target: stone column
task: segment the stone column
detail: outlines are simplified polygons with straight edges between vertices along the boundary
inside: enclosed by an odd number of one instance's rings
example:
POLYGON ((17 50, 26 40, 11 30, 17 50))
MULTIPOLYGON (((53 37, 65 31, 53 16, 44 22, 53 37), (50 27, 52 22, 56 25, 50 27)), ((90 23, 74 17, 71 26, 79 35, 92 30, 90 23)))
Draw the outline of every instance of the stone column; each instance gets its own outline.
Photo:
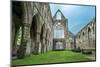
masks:
POLYGON ((50 40, 49 42, 49 52, 50 50, 50 40))
POLYGON ((32 25, 29 25, 28 29, 29 28, 27 32, 27 38, 26 51, 26 55, 25 53, 26 56, 31 54, 32 51, 31 50, 32 42, 30 36, 30 26, 32 25))
POLYGON ((32 43, 31 48, 31 52, 34 53, 34 52, 35 40, 33 39, 31 39, 31 45, 32 43))
POLYGON ((22 30, 22 34, 21 47, 20 45, 19 49, 17 53, 18 53, 18 58, 23 58, 24 57, 26 53, 26 49, 28 37, 30 32, 30 25, 26 23, 23 23, 22 30))
POLYGON ((47 51, 49 51, 49 47, 50 49, 49 45, 49 41, 48 39, 47 51))
POLYGON ((50 47, 49 43, 49 39, 48 42, 47 48, 48 46, 47 51, 51 50, 48 48, 50 48, 49 45, 50 47))
POLYGON ((88 49, 90 49, 90 33, 88 31, 88 49))
POLYGON ((45 37, 45 43, 44 48, 44 52, 45 54, 47 47, 46 49, 47 45, 47 39, 45 37))
POLYGON ((23 2, 22 5, 22 9, 23 11, 21 21, 23 23, 22 26, 22 34, 21 47, 20 45, 19 49, 17 53, 18 53, 18 58, 23 58, 25 55, 30 54, 31 50, 31 41, 29 35, 30 37, 30 28, 31 24, 30 26, 32 19, 32 12, 30 4, 29 6, 30 2, 29 4, 27 2, 23 2))
POLYGON ((41 53, 44 53, 45 43, 45 37, 43 37, 42 42, 41 46, 42 44, 41 49, 41 53))
POLYGON ((36 35, 36 42, 34 48, 34 54, 39 54, 41 49, 39 48, 41 48, 40 39, 40 32, 37 32, 36 35))
POLYGON ((47 38, 46 49, 46 53, 48 50, 48 40, 47 38))

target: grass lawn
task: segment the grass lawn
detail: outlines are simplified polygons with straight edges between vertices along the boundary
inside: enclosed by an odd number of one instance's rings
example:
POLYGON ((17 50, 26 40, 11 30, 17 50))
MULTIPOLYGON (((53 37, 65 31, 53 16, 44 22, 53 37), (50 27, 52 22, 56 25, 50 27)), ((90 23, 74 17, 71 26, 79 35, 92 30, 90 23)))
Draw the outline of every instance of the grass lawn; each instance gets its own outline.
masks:
POLYGON ((77 53, 69 51, 50 51, 52 52, 43 53, 45 54, 36 55, 32 55, 28 57, 26 57, 23 59, 17 59, 12 61, 12 65, 21 65, 34 64, 41 64, 50 63, 54 63, 67 62, 71 62, 84 61, 88 61, 91 59, 87 58, 87 56, 80 53, 77 53))

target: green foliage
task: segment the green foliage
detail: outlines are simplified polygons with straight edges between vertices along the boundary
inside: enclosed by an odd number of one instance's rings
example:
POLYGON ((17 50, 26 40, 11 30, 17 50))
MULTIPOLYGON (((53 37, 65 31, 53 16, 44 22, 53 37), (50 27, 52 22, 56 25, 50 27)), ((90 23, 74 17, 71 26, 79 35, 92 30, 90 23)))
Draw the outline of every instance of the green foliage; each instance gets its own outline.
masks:
POLYGON ((90 59, 86 57, 88 56, 81 54, 83 53, 79 53, 68 51, 52 51, 47 53, 36 55, 32 55, 28 57, 26 57, 23 59, 17 59, 12 61, 12 64, 15 65, 21 65, 34 64, 41 64, 50 63, 54 63, 67 62, 72 62, 85 61, 89 61, 90 59))

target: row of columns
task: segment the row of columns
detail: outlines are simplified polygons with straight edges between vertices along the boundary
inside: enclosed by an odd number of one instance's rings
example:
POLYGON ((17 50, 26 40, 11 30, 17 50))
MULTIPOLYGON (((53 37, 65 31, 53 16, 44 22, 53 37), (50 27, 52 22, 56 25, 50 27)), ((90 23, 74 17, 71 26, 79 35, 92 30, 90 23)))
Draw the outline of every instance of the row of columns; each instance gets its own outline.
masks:
MULTIPOLYGON (((45 28, 42 30, 46 32, 45 36, 44 36, 44 32, 42 32, 41 31, 42 27, 43 27, 41 23, 41 20, 38 19, 40 19, 39 16, 40 18, 39 13, 37 13, 34 21, 32 22, 33 18, 31 17, 34 17, 32 11, 31 7, 34 7, 29 4, 30 3, 24 2, 26 3, 22 3, 23 9, 23 14, 21 20, 22 25, 21 23, 22 31, 21 43, 17 51, 17 56, 18 58, 22 58, 26 56, 27 55, 29 55, 33 53, 35 54, 44 53, 48 51, 49 51, 49 47, 47 46, 49 46, 51 41, 50 40, 50 34, 51 36, 50 31, 46 30, 46 28, 45 28), (36 27, 35 31, 36 29, 35 33, 33 29, 32 33, 33 31, 32 35, 34 32, 35 35, 36 36, 32 38, 34 39, 30 38, 33 36, 30 35, 31 31, 30 33, 32 24, 33 23, 37 23, 33 26, 37 26, 36 27), (43 33, 42 36, 41 34, 42 33, 43 33), (41 40, 41 35, 42 37, 42 38, 41 40)), ((16 37, 13 38, 16 39, 16 37)))

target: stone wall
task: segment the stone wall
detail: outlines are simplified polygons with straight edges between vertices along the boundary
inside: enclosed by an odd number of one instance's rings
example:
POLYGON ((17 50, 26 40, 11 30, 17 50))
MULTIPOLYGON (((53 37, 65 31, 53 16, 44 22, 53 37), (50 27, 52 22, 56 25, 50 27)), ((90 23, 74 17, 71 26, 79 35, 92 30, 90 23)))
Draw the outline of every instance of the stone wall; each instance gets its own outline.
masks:
POLYGON ((95 28, 96 24, 95 23, 95 18, 88 24, 79 32, 78 32, 76 36, 73 35, 68 29, 68 19, 64 17, 63 13, 59 10, 57 11, 53 17, 52 18, 50 7, 48 3, 31 2, 12 1, 12 28, 11 32, 12 36, 11 35, 12 41, 12 53, 13 57, 15 55, 19 57, 17 58, 21 58, 28 55, 34 54, 38 54, 47 52, 52 50, 56 48, 57 47, 57 49, 72 49, 80 47, 82 49, 95 49, 95 44, 96 42, 95 37, 96 33, 95 28), (59 22, 64 31, 64 38, 60 38, 60 39, 53 38, 54 32, 54 28, 59 22), (17 45, 19 34, 19 32, 22 32, 20 38, 20 43, 18 44, 17 45), (57 14, 59 13, 61 14, 61 18, 57 19, 57 14), (56 47, 56 42, 60 43, 56 47), (58 46, 61 44, 63 46, 58 46))
POLYGON ((96 37, 95 39, 96 35, 96 19, 94 18, 82 29, 81 30, 81 31, 77 33, 76 38, 76 47, 80 47, 82 49, 95 49, 96 47, 95 48, 96 44, 96 37))
MULTIPOLYGON (((64 17, 63 13, 58 9, 54 16, 53 17, 53 33, 54 33, 54 29, 57 25, 62 26, 62 27, 64 31, 64 37, 62 38, 53 38, 53 45, 54 51, 56 48, 56 44, 57 46, 56 42, 60 42, 58 41, 62 42, 62 46, 65 46, 60 50, 66 49, 66 41, 68 33, 68 19, 64 17), (57 19, 58 15, 56 14, 60 13, 60 16, 59 17, 61 18, 57 19)), ((59 34, 58 32, 57 34, 59 34)), ((53 35, 54 35, 55 34, 53 34, 53 35)))
POLYGON ((52 50, 52 31, 51 33, 52 27, 52 18, 49 4, 45 3, 27 2, 12 1, 12 18, 13 16, 12 21, 12 46, 13 50, 12 48, 12 54, 16 48, 17 43, 16 45, 16 43, 18 38, 17 37, 17 33, 15 32, 18 32, 19 28, 22 27, 22 32, 21 43, 18 48, 15 52, 17 56, 21 58, 26 55, 29 55, 33 53, 33 54, 37 54, 46 52, 52 50))
POLYGON ((74 39, 74 34, 69 31, 68 32, 68 38, 66 40, 66 48, 67 50, 71 50, 75 48, 74 44, 75 46, 74 39))

